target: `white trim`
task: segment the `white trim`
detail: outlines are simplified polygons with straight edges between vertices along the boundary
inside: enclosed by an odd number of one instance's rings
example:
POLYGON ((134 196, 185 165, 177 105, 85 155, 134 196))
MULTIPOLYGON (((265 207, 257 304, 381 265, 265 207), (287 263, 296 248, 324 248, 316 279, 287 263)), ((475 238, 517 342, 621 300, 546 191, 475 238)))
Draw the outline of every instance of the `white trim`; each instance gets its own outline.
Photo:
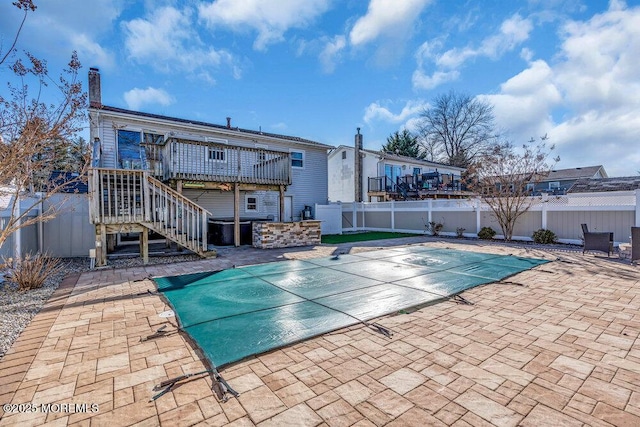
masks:
POLYGON ((251 212, 253 213, 260 212, 260 199, 258 195, 252 194, 246 194, 245 197, 245 212, 251 212), (249 199, 251 198, 255 199, 255 209, 249 209, 249 199))

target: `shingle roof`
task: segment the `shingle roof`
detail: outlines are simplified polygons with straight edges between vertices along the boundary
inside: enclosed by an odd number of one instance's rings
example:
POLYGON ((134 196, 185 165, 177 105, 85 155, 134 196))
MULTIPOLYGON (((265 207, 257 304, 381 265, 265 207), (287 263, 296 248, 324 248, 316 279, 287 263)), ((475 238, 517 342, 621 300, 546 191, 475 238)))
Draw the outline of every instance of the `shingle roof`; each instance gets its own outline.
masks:
POLYGON ((621 191, 632 191, 640 188, 640 176, 632 176, 630 177, 602 178, 599 179, 589 178, 578 179, 567 193, 581 193, 598 192, 621 191))
POLYGON ((245 134, 275 138, 287 140, 304 144, 314 145, 323 148, 333 148, 332 146, 314 141, 298 137, 245 129, 234 127, 228 128, 227 126, 192 120, 166 116, 129 110, 116 107, 106 106, 102 105, 99 109, 103 111, 107 111, 124 114, 169 121, 185 124, 189 124, 206 127, 229 132, 236 132, 245 134))
POLYGON ((596 165, 598 166, 579 167, 575 168, 563 169, 552 170, 547 177, 544 178, 544 181, 556 181, 576 179, 585 178, 594 178, 598 172, 602 170, 602 172, 606 178, 606 174, 602 165, 596 165))

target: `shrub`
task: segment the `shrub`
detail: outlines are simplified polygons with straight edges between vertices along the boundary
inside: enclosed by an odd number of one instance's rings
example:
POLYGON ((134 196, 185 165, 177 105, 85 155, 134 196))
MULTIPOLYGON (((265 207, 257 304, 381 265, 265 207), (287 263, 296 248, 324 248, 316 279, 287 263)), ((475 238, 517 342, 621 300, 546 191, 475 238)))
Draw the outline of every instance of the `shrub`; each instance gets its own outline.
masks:
POLYGON ((39 254, 33 255, 28 253, 20 262, 20 263, 7 274, 6 279, 10 282, 17 284, 19 290, 23 291, 26 290, 41 288, 48 277, 62 271, 62 266, 59 259, 54 258, 50 258, 45 255, 39 254))
POLYGON ((478 238, 480 239, 487 240, 491 240, 496 235, 496 231, 494 230, 490 227, 482 227, 480 231, 478 233, 478 238))
POLYGON ((544 244, 552 244, 557 241, 557 237, 553 231, 544 229, 539 229, 533 233, 532 237, 535 243, 544 244))
POLYGON ((427 225, 427 231, 432 232, 430 233, 434 236, 439 236, 440 231, 441 231, 444 226, 445 225, 441 223, 437 223, 434 221, 430 221, 427 225))
POLYGON ((463 234, 466 229, 461 227, 457 228, 456 229, 456 236, 459 238, 465 237, 464 236, 463 234))

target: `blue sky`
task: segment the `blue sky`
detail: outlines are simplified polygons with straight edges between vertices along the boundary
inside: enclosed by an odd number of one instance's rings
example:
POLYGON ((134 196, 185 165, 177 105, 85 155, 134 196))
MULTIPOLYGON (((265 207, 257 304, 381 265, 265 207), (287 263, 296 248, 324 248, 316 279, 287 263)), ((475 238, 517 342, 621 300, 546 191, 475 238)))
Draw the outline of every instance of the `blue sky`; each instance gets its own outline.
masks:
MULTIPOLYGON (((101 70, 103 104, 224 125, 229 116, 234 126, 297 136, 332 145, 352 145, 357 126, 361 128, 366 148, 379 149, 391 133, 404 128, 415 129, 421 112, 435 97, 452 89, 492 103, 497 123, 516 145, 547 134, 561 160, 558 169, 603 164, 610 176, 637 175, 640 168, 640 1, 542 0, 449 1, 437 0, 222 0, 210 1, 36 0, 39 9, 29 17, 17 47, 47 59, 55 76, 68 60, 72 50, 77 50, 86 75, 90 66, 101 70)), ((19 21, 20 13, 6 0, 0 4, 0 34, 4 50, 19 21)), ((8 80, 7 69, 0 70, 3 83, 8 80)))

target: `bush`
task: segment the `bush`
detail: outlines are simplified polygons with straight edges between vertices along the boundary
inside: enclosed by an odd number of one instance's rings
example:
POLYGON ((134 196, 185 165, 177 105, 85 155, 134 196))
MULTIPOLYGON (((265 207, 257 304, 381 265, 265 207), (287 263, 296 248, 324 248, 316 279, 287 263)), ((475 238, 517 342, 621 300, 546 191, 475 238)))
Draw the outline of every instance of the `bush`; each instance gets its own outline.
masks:
POLYGON ((10 270, 6 277, 7 281, 17 284, 19 290, 23 291, 26 290, 41 288, 48 277, 62 271, 62 266, 59 259, 54 258, 50 258, 45 255, 39 254, 33 255, 28 253, 16 267, 10 270))
POLYGON ((440 231, 441 231, 444 226, 445 225, 441 223, 437 223, 434 221, 430 221, 427 225, 427 231, 432 232, 430 233, 434 236, 439 236, 440 231))
POLYGON ((539 229, 533 233, 532 237, 535 243, 544 244, 552 244, 557 241, 557 237, 553 231, 544 229, 539 229))
POLYGON ((464 237, 464 231, 467 229, 460 227, 458 228, 456 228, 456 235, 459 239, 460 238, 464 237))
POLYGON ((494 230, 490 227, 483 227, 478 233, 478 238, 480 239, 487 240, 491 240, 496 235, 496 231, 494 230))

